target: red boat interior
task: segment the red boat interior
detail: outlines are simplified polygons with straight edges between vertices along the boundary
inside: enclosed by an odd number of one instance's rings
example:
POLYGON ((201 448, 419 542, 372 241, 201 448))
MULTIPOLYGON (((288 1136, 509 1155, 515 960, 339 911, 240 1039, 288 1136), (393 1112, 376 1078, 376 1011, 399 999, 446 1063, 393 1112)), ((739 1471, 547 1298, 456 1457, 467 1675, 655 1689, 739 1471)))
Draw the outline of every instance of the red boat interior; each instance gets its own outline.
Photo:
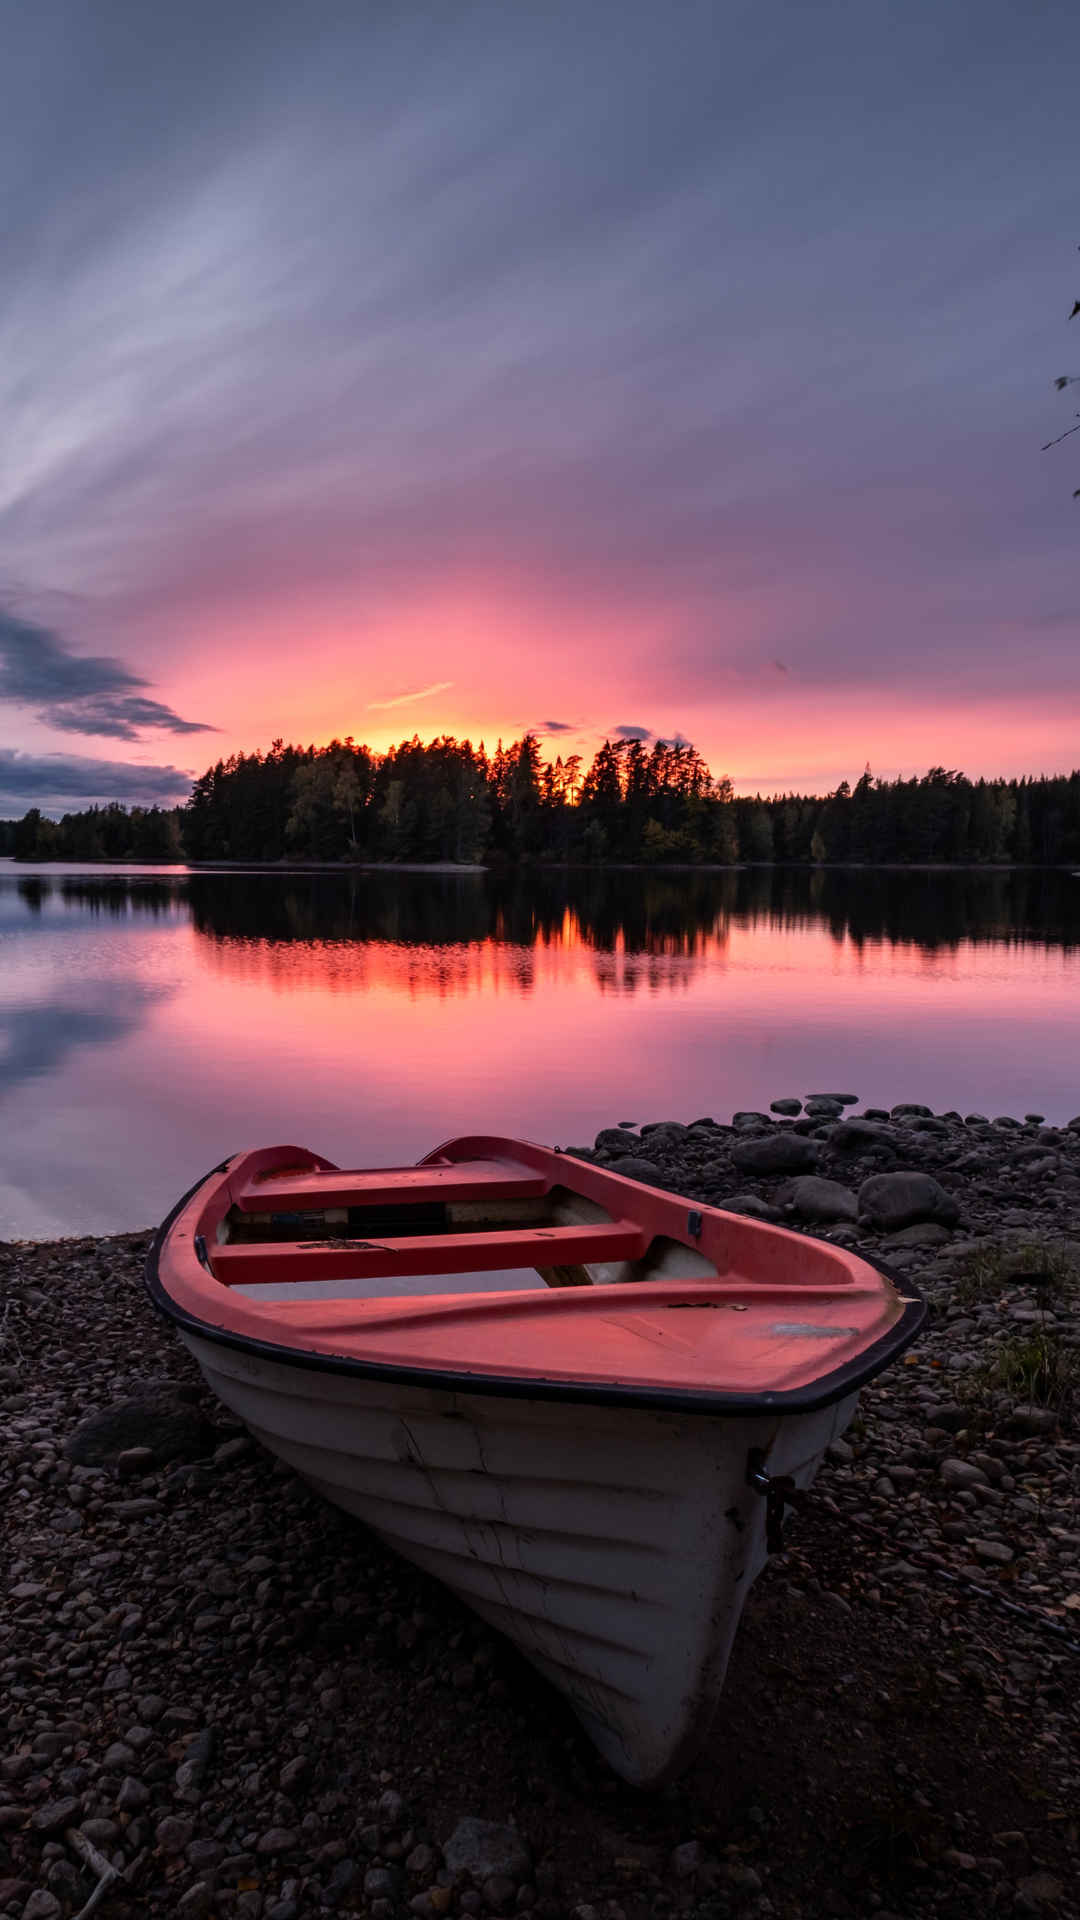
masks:
POLYGON ((529 1143, 484 1137, 453 1141, 414 1167, 344 1171, 299 1148, 272 1148, 236 1157, 194 1191, 165 1232, 156 1277, 173 1310, 220 1335, 381 1366, 552 1382, 581 1380, 676 1393, 803 1390, 892 1336, 915 1309, 877 1269, 844 1249, 685 1200, 529 1143))

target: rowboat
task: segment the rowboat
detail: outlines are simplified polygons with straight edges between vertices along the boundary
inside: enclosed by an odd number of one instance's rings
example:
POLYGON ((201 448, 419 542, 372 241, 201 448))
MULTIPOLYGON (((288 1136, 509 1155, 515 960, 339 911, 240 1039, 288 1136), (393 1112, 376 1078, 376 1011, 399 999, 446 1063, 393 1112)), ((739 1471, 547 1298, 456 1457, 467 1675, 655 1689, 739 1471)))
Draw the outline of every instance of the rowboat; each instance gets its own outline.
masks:
POLYGON ((486 1136, 450 1140, 413 1167, 348 1171, 293 1145, 242 1153, 225 1162, 186 1193, 160 1228, 148 1258, 147 1283, 220 1401, 313 1486, 455 1592, 565 1694, 592 1741, 619 1775, 638 1786, 659 1786, 689 1762, 710 1728, 747 1591, 779 1537, 785 1505, 809 1485, 826 1448, 849 1425, 860 1389, 914 1338, 926 1310, 911 1286, 843 1247, 680 1199, 540 1145, 486 1136))

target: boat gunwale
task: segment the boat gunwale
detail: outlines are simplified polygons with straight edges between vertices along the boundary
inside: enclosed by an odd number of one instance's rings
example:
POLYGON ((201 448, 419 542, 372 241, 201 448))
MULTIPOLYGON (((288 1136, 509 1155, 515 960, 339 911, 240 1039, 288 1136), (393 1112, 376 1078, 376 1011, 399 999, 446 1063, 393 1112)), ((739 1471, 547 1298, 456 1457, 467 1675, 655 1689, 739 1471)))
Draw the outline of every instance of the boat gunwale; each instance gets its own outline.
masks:
MULTIPOLYGON (((144 1265, 144 1283, 153 1305, 184 1333, 250 1356, 293 1368, 464 1395, 479 1394, 497 1398, 567 1402, 605 1407, 733 1418, 767 1414, 803 1414, 823 1410, 856 1392, 885 1369, 912 1344, 928 1316, 927 1302, 909 1278, 864 1251, 857 1257, 891 1283, 901 1305, 900 1317, 876 1341, 846 1362, 803 1386, 753 1394, 711 1389, 655 1387, 454 1370, 359 1359, 265 1340, 206 1321, 173 1300, 160 1276, 160 1257, 174 1222, 208 1181, 226 1172, 238 1156, 232 1154, 201 1177, 176 1203, 155 1233, 144 1265)), ((836 1244, 818 1235, 801 1236, 833 1249, 836 1244)))

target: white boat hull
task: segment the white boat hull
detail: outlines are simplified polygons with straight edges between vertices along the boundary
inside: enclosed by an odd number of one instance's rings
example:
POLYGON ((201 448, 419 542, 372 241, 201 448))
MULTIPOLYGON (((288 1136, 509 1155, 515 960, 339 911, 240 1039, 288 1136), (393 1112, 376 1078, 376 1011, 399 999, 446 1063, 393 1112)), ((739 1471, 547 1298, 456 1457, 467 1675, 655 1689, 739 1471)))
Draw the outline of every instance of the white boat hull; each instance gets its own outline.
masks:
POLYGON ((213 1343, 184 1330, 181 1334, 215 1395, 271 1450, 329 1499, 361 1520, 394 1549, 437 1578, 508 1639, 566 1696, 595 1745, 618 1774, 638 1786, 658 1786, 689 1761, 709 1729, 748 1589, 766 1559, 766 1501, 746 1484, 748 1452, 762 1449, 770 1472, 807 1487, 829 1442, 843 1431, 855 1410, 857 1393, 817 1412, 750 1418, 670 1413, 488 1394, 468 1394, 321 1372, 213 1343))

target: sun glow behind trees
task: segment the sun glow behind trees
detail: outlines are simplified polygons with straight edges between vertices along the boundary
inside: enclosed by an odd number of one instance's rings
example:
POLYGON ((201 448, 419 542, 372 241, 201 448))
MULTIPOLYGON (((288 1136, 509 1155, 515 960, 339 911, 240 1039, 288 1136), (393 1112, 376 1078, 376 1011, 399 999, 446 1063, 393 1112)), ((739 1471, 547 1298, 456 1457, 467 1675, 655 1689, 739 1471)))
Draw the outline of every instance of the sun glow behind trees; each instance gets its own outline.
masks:
POLYGON ((425 744, 417 735, 380 755, 348 738, 317 748, 274 743, 268 753, 236 754, 215 764, 196 781, 188 806, 172 811, 96 807, 53 822, 34 809, 18 822, 0 822, 0 850, 23 860, 290 861, 488 864, 609 864, 860 863, 1052 864, 1080 862, 1080 773, 1038 779, 975 781, 938 765, 913 780, 879 781, 868 767, 853 788, 845 780, 831 794, 734 797, 730 779, 713 775, 696 749, 686 741, 604 740, 586 771, 580 754, 545 760, 532 733, 492 753, 446 734, 425 744))

